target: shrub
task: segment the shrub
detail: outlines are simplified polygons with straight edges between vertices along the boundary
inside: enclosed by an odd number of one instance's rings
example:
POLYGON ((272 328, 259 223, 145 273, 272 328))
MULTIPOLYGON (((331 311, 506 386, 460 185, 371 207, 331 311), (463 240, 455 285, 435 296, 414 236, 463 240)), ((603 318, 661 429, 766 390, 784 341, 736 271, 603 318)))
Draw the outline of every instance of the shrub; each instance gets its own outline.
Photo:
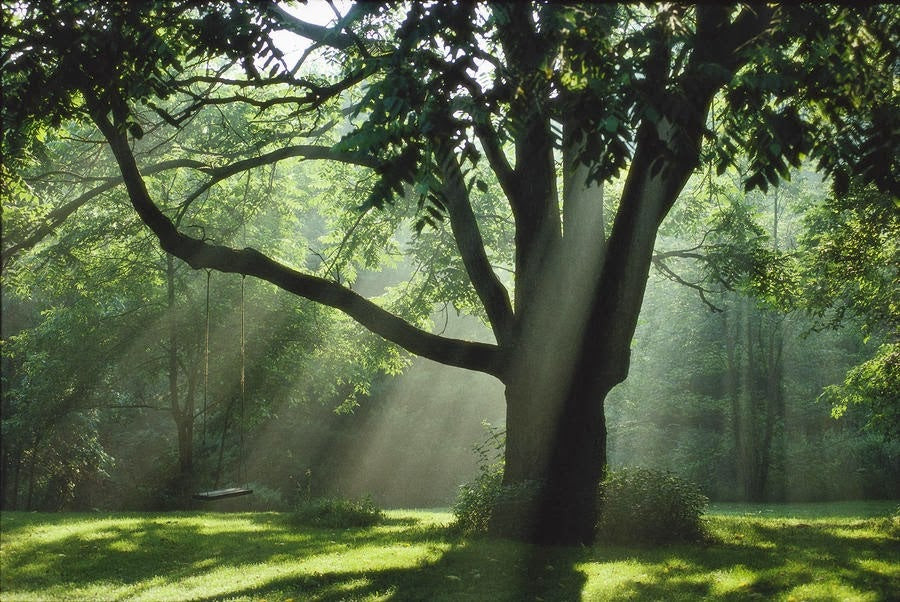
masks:
MULTIPOLYGON (((486 534, 494 512, 499 507, 517 506, 516 512, 505 512, 500 515, 513 517, 529 512, 530 508, 537 500, 540 490, 540 483, 532 481, 511 485, 502 485, 503 467, 502 462, 482 471, 475 480, 460 487, 457 499, 452 509, 455 519, 452 528, 466 535, 486 534)), ((513 533, 516 529, 502 526, 501 530, 505 533, 513 533)))
POLYGON ((242 499, 243 509, 247 511, 281 511, 289 509, 291 504, 285 500, 284 496, 281 491, 272 488, 258 483, 250 483, 245 486, 252 490, 253 494, 242 499))
POLYGON ((502 488, 503 466, 499 464, 485 469, 483 468, 475 480, 460 486, 457 498, 452 508, 452 512, 455 518, 453 528, 467 535, 483 533, 487 532, 492 510, 500 495, 502 488))
POLYGON ((298 505, 293 515, 294 522, 299 525, 318 527, 337 528, 368 527, 379 523, 384 517, 383 511, 374 504, 370 497, 367 496, 361 499, 319 498, 301 501, 298 505))
MULTIPOLYGON (((658 543, 671 541, 700 539, 703 535, 701 516, 709 501, 699 490, 697 486, 670 473, 643 469, 623 469, 610 473, 600 488, 598 499, 598 540, 619 543, 658 543)), ((461 486, 452 509, 455 518, 452 528, 465 535, 487 534, 495 509, 514 510, 497 515, 514 517, 525 515, 532 511, 541 491, 541 483, 534 481, 508 486, 502 485, 504 466, 502 454, 505 441, 504 431, 488 426, 487 440, 474 448, 479 462, 479 474, 474 480, 461 486)), ((515 533, 515 525, 498 525, 504 533, 515 533)))
MULTIPOLYGON (((505 431, 486 423, 482 423, 488 433, 485 440, 473 448, 478 459, 479 475, 473 481, 460 486, 456 501, 452 509, 455 519, 452 528, 465 535, 486 534, 496 509, 501 508, 510 512, 501 512, 500 516, 510 517, 514 521, 516 516, 529 515, 534 509, 534 505, 539 496, 541 484, 535 480, 513 485, 503 485, 504 463, 503 454, 505 446, 505 431)), ((512 534, 521 525, 498 525, 502 532, 512 534)))
POLYGON ((709 501, 699 490, 697 486, 670 473, 640 468, 627 468, 611 472, 600 487, 597 533, 598 541, 614 543, 659 543, 675 541, 697 540, 703 537, 701 517, 709 501))
MULTIPOLYGON (((487 532, 495 508, 499 506, 516 506, 531 505, 537 498, 540 486, 536 483, 526 483, 509 486, 502 485, 504 468, 503 453, 505 445, 505 431, 483 423, 488 433, 485 441, 473 448, 478 459, 479 475, 472 481, 460 486, 456 501, 452 508, 455 519, 452 528, 466 535, 483 534, 487 532)), ((503 513, 504 516, 516 516, 516 512, 503 513)), ((503 532, 510 533, 514 530, 504 527, 503 532)))
POLYGON ((894 539, 900 538, 900 505, 890 515, 878 518, 872 520, 875 529, 894 539))

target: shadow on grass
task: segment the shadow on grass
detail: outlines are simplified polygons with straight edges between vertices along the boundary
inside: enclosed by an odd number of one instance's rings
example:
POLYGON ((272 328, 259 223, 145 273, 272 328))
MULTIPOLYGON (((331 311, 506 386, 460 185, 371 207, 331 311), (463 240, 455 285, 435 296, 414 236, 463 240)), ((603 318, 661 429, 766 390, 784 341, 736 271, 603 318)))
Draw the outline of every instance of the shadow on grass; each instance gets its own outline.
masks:
POLYGON ((544 548, 488 539, 461 540, 442 526, 413 516, 390 517, 378 527, 354 529, 315 529, 294 526, 287 515, 270 514, 208 515, 119 515, 112 517, 18 514, 3 522, 3 592, 37 599, 63 597, 52 592, 77 590, 99 584, 110 592, 108 599, 173 597, 171 591, 184 592, 184 598, 201 600, 244 599, 334 601, 380 597, 395 600, 517 600, 642 599, 689 600, 707 598, 727 600, 786 597, 804 587, 820 587, 806 598, 840 598, 840 592, 868 592, 883 600, 897 594, 899 539, 869 528, 864 522, 814 521, 810 524, 767 519, 717 518, 712 525, 717 538, 707 544, 649 548, 618 547, 572 548, 544 548))
MULTIPOLYGON (((395 568, 346 571, 340 570, 298 578, 281 578, 260 586, 232 590, 228 595, 237 599, 266 600, 289 599, 325 602, 379 598, 401 601, 428 601, 484 600, 517 602, 523 600, 580 600, 586 579, 585 574, 575 569, 576 562, 585 551, 566 549, 546 549, 507 542, 478 540, 469 542, 457 541, 435 561, 395 568)), ((220 600, 219 595, 201 598, 206 601, 220 600)))
POLYGON ((844 600, 850 599, 895 600, 900 589, 900 540, 887 531, 860 520, 816 520, 809 523, 756 518, 719 517, 713 529, 714 537, 704 545, 682 545, 638 551, 618 548, 595 549, 590 565, 597 567, 629 557, 641 564, 640 577, 623 582, 615 594, 603 599, 676 600, 714 599, 718 600, 789 599, 844 600))

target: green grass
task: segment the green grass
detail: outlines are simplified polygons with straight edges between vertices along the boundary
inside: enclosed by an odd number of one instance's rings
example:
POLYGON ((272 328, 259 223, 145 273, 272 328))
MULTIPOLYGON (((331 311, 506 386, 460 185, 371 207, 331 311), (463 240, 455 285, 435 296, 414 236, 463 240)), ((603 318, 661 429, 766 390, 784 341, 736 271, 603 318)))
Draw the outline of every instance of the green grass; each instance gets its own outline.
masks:
POLYGON ((503 541, 459 539, 448 532, 449 513, 429 511, 390 511, 380 526, 346 529, 297 527, 285 513, 68 514, 3 513, 0 546, 0 598, 5 602, 24 600, 260 600, 271 601, 412 600, 892 600, 900 594, 900 543, 897 521, 885 518, 897 504, 827 506, 718 506, 708 519, 712 539, 704 544, 653 548, 596 546, 592 548, 545 549, 503 541))

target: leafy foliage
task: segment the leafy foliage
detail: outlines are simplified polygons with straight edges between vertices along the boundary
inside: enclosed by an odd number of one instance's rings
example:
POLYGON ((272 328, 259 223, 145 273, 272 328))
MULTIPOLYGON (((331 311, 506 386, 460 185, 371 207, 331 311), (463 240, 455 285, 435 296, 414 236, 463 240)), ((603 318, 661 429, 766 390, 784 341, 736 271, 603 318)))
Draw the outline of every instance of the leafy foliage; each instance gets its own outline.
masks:
POLYGON ((466 535, 477 535, 487 533, 492 524, 500 533, 513 533, 523 525, 497 525, 493 516, 515 516, 515 513, 496 512, 499 506, 520 506, 532 509, 541 491, 541 483, 529 481, 504 485, 503 480, 504 467, 503 454, 505 443, 505 431, 485 424, 488 434, 485 440, 475 446, 474 450, 478 461, 479 472, 474 480, 460 486, 452 511, 454 516, 453 528, 466 535))
POLYGON ((709 501, 695 485, 670 473, 640 468, 624 468, 616 471, 611 471, 602 484, 598 510, 598 537, 600 541, 625 544, 634 543, 658 544, 668 542, 698 540, 704 533, 701 518, 709 501))
POLYGON ((251 57, 257 55, 269 58, 268 63, 280 59, 281 54, 268 37, 272 24, 264 12, 251 12, 238 0, 199 4, 188 1, 173 3, 129 3, 67 0, 63 2, 22 2, 9 15, 11 27, 4 28, 3 39, 4 55, 3 84, 5 97, 4 116, 4 155, 16 156, 29 134, 47 125, 58 127, 63 121, 86 112, 85 94, 97 96, 103 106, 114 114, 115 122, 137 138, 144 136, 144 131, 128 104, 142 102, 154 109, 158 100, 168 98, 174 91, 174 78, 192 64, 218 54, 240 62, 250 77, 260 78, 251 57))
POLYGON ((487 533, 493 510, 503 491, 502 480, 504 471, 500 465, 487 470, 482 469, 473 481, 460 486, 456 500, 452 507, 454 518, 454 528, 467 535, 482 534, 487 533))
POLYGON ((836 418, 843 416, 851 405, 863 405, 868 415, 868 426, 889 440, 900 441, 900 383, 900 342, 882 345, 874 357, 851 369, 842 384, 828 386, 823 393, 823 398, 832 403, 832 415, 836 418))
POLYGON ((863 173, 882 190, 898 195, 896 137, 898 129, 897 112, 886 107, 896 105, 897 91, 892 79, 899 59, 895 42, 900 24, 896 7, 870 6, 863 10, 848 6, 832 6, 824 11, 811 5, 779 6, 780 27, 767 30, 768 44, 749 50, 754 56, 725 93, 727 109, 717 119, 726 126, 718 152, 718 168, 720 172, 735 161, 737 148, 745 148, 751 165, 745 188, 766 190, 781 179, 789 179, 790 167, 798 167, 805 156, 814 157, 825 173, 836 176, 839 188, 845 188, 849 173, 863 173), (885 65, 876 73, 868 73, 874 65, 885 65))
POLYGON ((488 434, 482 442, 474 447, 478 463, 478 475, 472 482, 461 485, 452 509, 455 520, 454 527, 466 534, 487 533, 493 509, 503 492, 502 478, 504 465, 503 458, 503 450, 505 446, 505 434, 502 430, 485 424, 488 434))
POLYGON ((384 518, 384 513, 373 502, 369 496, 360 499, 326 498, 318 498, 300 501, 293 513, 293 520, 297 525, 328 528, 354 528, 367 527, 380 523, 384 518))
POLYGON ((855 183, 847 193, 829 195, 810 209, 804 216, 804 231, 799 240, 800 256, 797 269, 801 276, 802 293, 796 304, 814 317, 820 327, 837 327, 847 319, 859 323, 867 335, 889 335, 900 330, 900 267, 900 212, 892 195, 879 192, 874 186, 864 186, 855 183))

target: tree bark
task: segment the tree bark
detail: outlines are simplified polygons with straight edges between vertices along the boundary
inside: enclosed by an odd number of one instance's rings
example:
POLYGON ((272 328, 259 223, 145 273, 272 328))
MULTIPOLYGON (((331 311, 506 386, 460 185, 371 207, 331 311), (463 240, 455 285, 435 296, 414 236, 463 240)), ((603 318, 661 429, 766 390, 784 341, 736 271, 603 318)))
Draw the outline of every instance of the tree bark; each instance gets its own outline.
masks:
POLYGON ((500 504, 494 510, 491 527, 493 534, 544 544, 589 544, 593 542, 597 515, 598 486, 604 475, 606 464, 606 427, 603 401, 607 391, 598 390, 596 384, 579 375, 573 378, 567 391, 558 391, 560 398, 538 398, 524 379, 507 387, 507 429, 506 466, 503 483, 505 487, 524 489, 523 495, 512 496, 512 501, 500 504))
POLYGON ((31 455, 29 460, 28 477, 28 487, 26 496, 25 509, 27 512, 32 510, 33 497, 35 486, 35 477, 37 454, 37 442, 35 442, 31 449, 31 455))
POLYGON ((773 480, 771 468, 783 462, 784 395, 782 382, 783 370, 782 362, 783 338, 781 322, 755 308, 747 297, 740 297, 734 308, 735 324, 724 332, 728 362, 726 393, 732 402, 732 428, 735 448, 734 461, 738 496, 741 500, 756 502, 772 501, 783 496, 784 488, 783 483, 773 480))

